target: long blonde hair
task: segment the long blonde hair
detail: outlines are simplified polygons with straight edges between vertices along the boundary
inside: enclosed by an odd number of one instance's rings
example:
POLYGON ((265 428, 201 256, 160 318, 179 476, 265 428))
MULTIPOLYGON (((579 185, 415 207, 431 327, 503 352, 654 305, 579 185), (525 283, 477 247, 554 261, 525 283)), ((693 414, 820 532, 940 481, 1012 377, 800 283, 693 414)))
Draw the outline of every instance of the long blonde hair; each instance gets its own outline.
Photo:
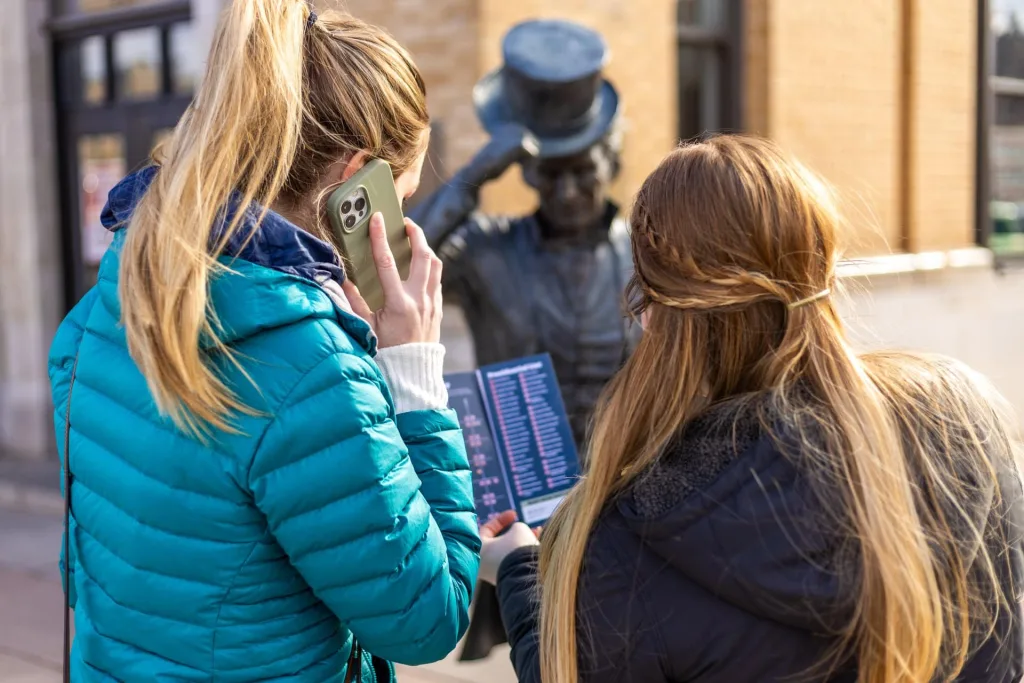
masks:
POLYGON ((830 191, 822 181, 767 141, 727 135, 684 146, 670 154, 639 189, 631 217, 635 275, 631 285, 635 312, 648 311, 647 329, 635 353, 604 392, 593 423, 588 470, 546 528, 541 557, 541 664, 544 683, 576 683, 578 670, 576 602, 588 538, 605 506, 656 460, 685 425, 712 404, 747 395, 769 396, 762 422, 771 433, 769 414, 787 416, 787 433, 775 435, 777 442, 797 443, 801 463, 830 502, 836 528, 858 549, 860 564, 854 614, 821 665, 830 668, 854 657, 862 683, 908 683, 953 678, 962 668, 976 638, 992 634, 998 609, 1009 609, 986 526, 967 509, 967 501, 983 500, 998 508, 997 460, 1009 455, 1004 421, 978 383, 954 363, 894 353, 859 355, 851 348, 832 299, 814 296, 836 288, 836 232, 840 219, 830 191), (811 298, 805 306, 786 306, 811 298))
POLYGON ((181 427, 200 433, 210 428, 231 429, 229 415, 247 411, 209 363, 213 354, 235 358, 217 339, 217 321, 207 296, 211 278, 222 268, 217 259, 240 226, 246 212, 238 209, 213 244, 210 236, 232 192, 237 192, 242 208, 256 204, 265 209, 276 201, 297 205, 309 199, 330 165, 360 150, 389 162, 397 176, 411 166, 421 151, 429 123, 423 79, 408 53, 383 31, 341 13, 328 12, 309 23, 310 7, 306 0, 234 0, 223 14, 214 39, 204 80, 193 104, 178 125, 168 144, 154 158, 161 168, 130 220, 121 256, 119 292, 129 351, 144 375, 158 407, 181 427), (200 339, 212 341, 212 348, 201 349, 200 339))

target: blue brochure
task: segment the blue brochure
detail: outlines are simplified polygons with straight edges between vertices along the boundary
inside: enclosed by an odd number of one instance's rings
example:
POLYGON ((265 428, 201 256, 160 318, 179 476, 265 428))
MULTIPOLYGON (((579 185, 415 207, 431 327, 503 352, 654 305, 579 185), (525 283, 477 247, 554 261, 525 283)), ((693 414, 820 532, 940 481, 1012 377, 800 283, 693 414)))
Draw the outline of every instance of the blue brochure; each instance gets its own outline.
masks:
POLYGON ((449 406, 457 412, 463 431, 472 470, 477 512, 482 522, 506 510, 516 510, 520 520, 531 526, 538 526, 546 522, 574 483, 579 472, 578 457, 550 356, 541 355, 484 367, 475 372, 452 374, 445 377, 449 395, 449 406))

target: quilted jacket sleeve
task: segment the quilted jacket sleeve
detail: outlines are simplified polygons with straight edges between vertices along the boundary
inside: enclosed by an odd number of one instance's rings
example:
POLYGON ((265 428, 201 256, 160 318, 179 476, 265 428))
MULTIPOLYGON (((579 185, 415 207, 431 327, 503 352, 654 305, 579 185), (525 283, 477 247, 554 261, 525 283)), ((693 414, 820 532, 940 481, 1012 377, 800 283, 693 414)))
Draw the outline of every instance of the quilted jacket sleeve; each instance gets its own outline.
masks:
MULTIPOLYGON (((48 367, 54 410, 54 421, 56 440, 61 466, 61 474, 60 489, 63 497, 64 492, 63 481, 66 458, 64 451, 64 437, 67 408, 71 383, 72 370, 84 332, 86 320, 98 296, 98 291, 94 288, 89 291, 70 312, 58 329, 51 347, 48 360, 48 367)), ((68 578, 69 592, 68 603, 73 609, 77 599, 74 580, 75 551, 73 542, 70 547, 71 553, 70 562, 64 555, 65 542, 62 537, 60 555, 60 568, 62 575, 62 587, 65 572, 70 571, 68 578)))
POLYGON ((474 510, 470 472, 458 421, 450 411, 418 411, 395 418, 377 369, 367 360, 345 353, 335 353, 321 362, 300 381, 268 427, 254 457, 249 478, 255 501, 267 518, 273 534, 312 589, 371 654, 399 663, 413 665, 440 660, 454 649, 468 625, 468 609, 478 568, 480 542, 474 510))
MULTIPOLYGON (((623 556, 623 548, 603 525, 599 525, 591 537, 580 578, 577 600, 577 636, 579 683, 617 683, 621 681, 643 681, 647 683, 664 683, 670 680, 685 680, 665 675, 661 660, 666 650, 660 635, 664 617, 651 617, 646 606, 647 595, 640 595, 647 577, 637 571, 637 558, 623 556)), ((497 590, 502 619, 507 630, 513 666, 519 683, 541 683, 539 623, 540 599, 538 566, 539 548, 532 546, 512 551, 499 567, 497 590)), ((697 636, 683 642, 701 643, 697 636)))

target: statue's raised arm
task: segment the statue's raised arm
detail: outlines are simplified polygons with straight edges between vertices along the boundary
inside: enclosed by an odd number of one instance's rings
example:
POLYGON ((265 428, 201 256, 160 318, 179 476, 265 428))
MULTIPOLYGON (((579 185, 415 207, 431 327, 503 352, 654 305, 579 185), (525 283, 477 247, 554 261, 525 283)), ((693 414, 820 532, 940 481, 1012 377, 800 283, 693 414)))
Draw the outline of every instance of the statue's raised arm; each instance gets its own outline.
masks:
POLYGON ((496 131, 486 145, 480 149, 470 162, 433 193, 408 212, 409 216, 423 229, 430 245, 435 250, 439 250, 447 238, 478 208, 480 189, 486 184, 498 178, 513 165, 535 157, 539 151, 538 141, 526 128, 515 124, 509 124, 496 131))

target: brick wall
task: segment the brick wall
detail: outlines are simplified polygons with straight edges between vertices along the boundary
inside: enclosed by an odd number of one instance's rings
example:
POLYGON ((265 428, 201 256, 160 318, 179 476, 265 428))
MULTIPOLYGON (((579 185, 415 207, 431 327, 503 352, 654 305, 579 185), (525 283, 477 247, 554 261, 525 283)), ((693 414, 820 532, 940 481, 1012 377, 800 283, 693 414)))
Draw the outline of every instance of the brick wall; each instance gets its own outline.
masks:
POLYGON ((884 251, 884 241, 897 245, 900 236, 899 215, 899 64, 900 3, 895 0, 861 0, 857 2, 810 0, 769 0, 765 21, 750 28, 767 32, 767 80, 766 133, 840 188, 850 220, 856 228, 851 247, 860 252, 884 251))
POLYGON ((907 82, 907 104, 910 124, 907 159, 910 184, 907 202, 909 248, 913 251, 955 248, 974 242, 976 61, 977 39, 977 9, 974 3, 957 0, 906 0, 909 10, 906 37, 910 45, 910 73, 907 82))
POLYGON ((840 191, 851 224, 850 249, 856 254, 905 249, 913 251, 956 248, 973 245, 976 6, 957 0, 863 0, 856 2, 809 0, 746 0, 745 88, 748 129, 772 137, 834 183, 840 191))
POLYGON ((442 125, 441 143, 443 147, 440 173, 444 178, 467 161, 486 139, 477 121, 471 98, 472 87, 482 73, 478 63, 480 35, 478 15, 478 0, 320 0, 317 4, 320 8, 332 7, 346 10, 355 16, 386 29, 412 54, 425 79, 431 116, 442 125))
POLYGON ((769 16, 768 5, 765 0, 743 0, 744 21, 743 52, 742 57, 745 78, 743 98, 743 122, 745 131, 766 136, 770 130, 770 123, 768 119, 769 57, 768 51, 770 28, 768 22, 769 16))
MULTIPOLYGON (((603 33, 613 53, 608 75, 620 91, 627 119, 623 173, 614 191, 619 201, 625 201, 674 143, 676 126, 675 5, 674 0, 562 0, 557 4, 542 0, 526 0, 516 3, 497 0, 319 0, 318 7, 337 7, 387 29, 413 54, 427 81, 432 116, 443 125, 443 175, 447 177, 487 141, 472 106, 472 87, 481 76, 500 64, 502 35, 516 22, 533 17, 559 17, 579 21, 603 33)), ((535 196, 522 184, 517 169, 482 193, 484 206, 489 211, 522 213, 533 209, 535 196)))

